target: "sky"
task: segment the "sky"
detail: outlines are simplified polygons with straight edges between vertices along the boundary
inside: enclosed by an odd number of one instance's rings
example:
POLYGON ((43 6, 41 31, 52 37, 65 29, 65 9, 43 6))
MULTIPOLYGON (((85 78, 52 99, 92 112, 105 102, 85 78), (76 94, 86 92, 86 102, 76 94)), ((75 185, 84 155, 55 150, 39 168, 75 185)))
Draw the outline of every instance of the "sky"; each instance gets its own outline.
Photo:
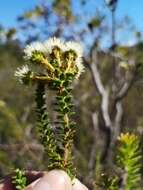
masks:
POLYGON ((0 24, 7 27, 10 27, 16 24, 16 20, 17 16, 21 14, 24 11, 29 9, 30 8, 34 7, 35 4, 37 4, 38 0, 0 0, 0 24))
MULTIPOLYGON (((4 26, 5 27, 11 27, 16 25, 17 24, 16 20, 17 16, 21 14, 24 11, 29 9, 30 8, 35 7, 33 6, 39 2, 40 2, 45 0, 0 0, 0 24, 4 26)), ((137 0, 119 0, 117 12, 117 17, 120 18, 126 15, 128 15, 131 19, 133 24, 136 26, 137 30, 142 31, 143 33, 143 1, 141 0, 135 1, 137 0)), ((101 8, 102 8, 103 2, 103 0, 92 0, 96 3, 95 4, 101 8)), ((89 9, 90 11, 90 6, 89 9)), ((107 9, 106 11, 108 11, 107 9)))

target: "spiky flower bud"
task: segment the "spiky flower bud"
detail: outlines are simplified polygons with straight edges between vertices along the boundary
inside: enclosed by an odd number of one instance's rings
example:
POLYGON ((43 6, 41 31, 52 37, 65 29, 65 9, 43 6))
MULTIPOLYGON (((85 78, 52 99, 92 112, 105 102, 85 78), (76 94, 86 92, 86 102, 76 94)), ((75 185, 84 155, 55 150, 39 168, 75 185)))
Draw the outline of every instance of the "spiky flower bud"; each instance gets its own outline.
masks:
POLYGON ((20 68, 16 68, 18 69, 16 70, 14 76, 18 79, 20 83, 28 83, 29 82, 32 75, 33 75, 31 71, 28 66, 29 65, 25 65, 20 68))
POLYGON ((57 38, 53 37, 54 38, 51 38, 42 43, 40 42, 34 42, 29 45, 28 44, 24 50, 25 55, 24 58, 32 63, 41 64, 45 66, 49 69, 50 73, 48 72, 46 73, 50 76, 52 72, 52 76, 55 75, 54 71, 58 69, 59 70, 61 70, 61 72, 65 73, 69 72, 74 74, 77 79, 84 70, 84 66, 82 64, 82 56, 83 52, 81 47, 79 43, 73 41, 65 42, 57 38))

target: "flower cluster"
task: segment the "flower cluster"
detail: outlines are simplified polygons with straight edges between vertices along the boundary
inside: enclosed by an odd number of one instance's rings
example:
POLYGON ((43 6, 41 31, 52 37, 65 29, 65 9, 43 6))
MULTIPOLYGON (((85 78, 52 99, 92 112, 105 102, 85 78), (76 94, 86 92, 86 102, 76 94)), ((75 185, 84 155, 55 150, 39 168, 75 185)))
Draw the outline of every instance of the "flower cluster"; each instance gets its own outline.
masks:
POLYGON ((49 39, 42 43, 40 42, 34 42, 29 45, 28 44, 24 50, 24 57, 26 60, 34 65, 42 65, 44 69, 44 74, 38 73, 33 73, 32 78, 30 74, 32 73, 29 68, 28 65, 21 67, 23 68, 18 68, 16 72, 15 71, 15 76, 19 78, 19 81, 24 83, 25 80, 22 79, 24 79, 31 80, 30 79, 34 80, 36 79, 43 80, 43 78, 49 80, 49 76, 52 79, 59 76, 56 74, 60 72, 65 74, 68 73, 72 74, 77 79, 84 70, 84 66, 82 64, 82 49, 79 43, 73 41, 65 42, 55 37, 49 39))
POLYGON ((22 67, 18 68, 17 69, 15 72, 15 74, 14 74, 17 79, 18 77, 19 82, 22 83, 27 83, 28 82, 28 78, 29 80, 32 75, 32 72, 28 66, 29 65, 23 65, 22 67))

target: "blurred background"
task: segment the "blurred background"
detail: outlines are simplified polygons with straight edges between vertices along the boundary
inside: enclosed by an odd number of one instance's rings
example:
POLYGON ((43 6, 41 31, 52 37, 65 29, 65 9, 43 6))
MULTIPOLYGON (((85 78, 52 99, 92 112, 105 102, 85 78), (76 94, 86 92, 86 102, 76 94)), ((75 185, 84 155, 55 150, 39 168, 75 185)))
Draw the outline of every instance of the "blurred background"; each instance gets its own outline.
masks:
MULTIPOLYGON (((43 41, 52 36, 56 36, 68 40, 75 40, 81 42, 84 49, 84 54, 83 63, 85 66, 85 72, 78 81, 74 85, 74 100, 76 113, 75 118, 77 125, 74 148, 75 165, 77 169, 77 174, 86 184, 98 179, 100 171, 107 171, 112 173, 115 147, 118 135, 122 132, 133 132, 139 135, 142 140, 143 136, 143 40, 142 36, 143 30, 143 1, 117 0, 34 0, 27 1, 21 0, 1 0, 0 5, 0 177, 4 176, 17 167, 27 169, 44 170, 48 164, 42 147, 37 139, 36 122, 35 124, 36 115, 34 111, 35 106, 34 101, 34 86, 24 87, 19 84, 14 77, 14 72, 17 67, 24 64, 23 55, 23 49, 25 45, 38 40, 43 41)), ((48 94, 47 102, 49 110, 53 103, 52 94, 48 94)))

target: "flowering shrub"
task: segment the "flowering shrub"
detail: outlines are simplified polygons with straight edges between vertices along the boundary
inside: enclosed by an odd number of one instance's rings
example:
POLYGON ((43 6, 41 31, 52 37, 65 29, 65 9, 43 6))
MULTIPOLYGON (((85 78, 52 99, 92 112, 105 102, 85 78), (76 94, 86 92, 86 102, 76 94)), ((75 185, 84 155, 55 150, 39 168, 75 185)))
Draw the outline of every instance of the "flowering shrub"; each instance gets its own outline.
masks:
POLYGON ((84 66, 82 64, 82 49, 79 43, 71 41, 67 42, 61 41, 60 39, 53 37, 43 43, 39 42, 35 42, 31 44, 26 46, 24 50, 24 57, 27 62, 27 64, 21 67, 16 70, 15 75, 19 81, 21 83, 26 85, 31 84, 36 84, 36 98, 35 98, 37 106, 36 108, 37 116, 37 126, 39 130, 42 144, 44 145, 47 156, 48 162, 48 170, 55 169, 60 169, 64 170, 73 178, 75 174, 74 170, 72 154, 73 139, 75 131, 75 122, 71 122, 71 117, 74 113, 72 110, 73 105, 72 102, 72 85, 73 81, 78 79, 81 74, 84 70, 84 66), (46 97, 45 88, 47 88, 50 90, 54 90, 55 94, 55 104, 53 105, 56 113, 57 113, 57 119, 53 123, 49 120, 46 103, 46 97))

